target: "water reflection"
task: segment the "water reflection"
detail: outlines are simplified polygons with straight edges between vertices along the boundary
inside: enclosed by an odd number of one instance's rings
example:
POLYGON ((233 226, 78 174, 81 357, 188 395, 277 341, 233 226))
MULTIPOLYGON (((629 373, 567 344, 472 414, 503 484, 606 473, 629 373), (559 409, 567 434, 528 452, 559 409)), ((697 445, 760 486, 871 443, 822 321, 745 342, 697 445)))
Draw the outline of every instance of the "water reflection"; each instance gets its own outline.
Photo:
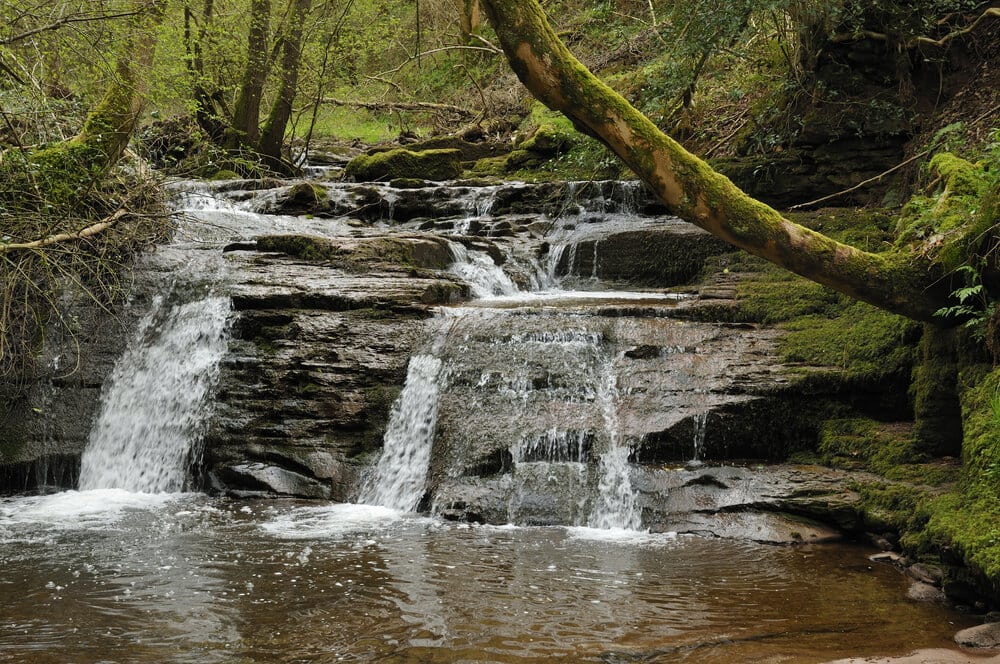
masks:
POLYGON ((556 657, 569 661, 820 662, 850 656, 905 653, 919 647, 948 647, 952 633, 969 622, 941 608, 905 600, 905 580, 891 568, 869 564, 862 550, 844 546, 782 548, 730 541, 631 533, 617 539, 585 529, 478 527, 443 522, 368 506, 321 506, 282 502, 216 500, 194 495, 154 496, 117 492, 70 492, 53 497, 0 501, 0 594, 0 661, 69 662, 542 662, 556 657))

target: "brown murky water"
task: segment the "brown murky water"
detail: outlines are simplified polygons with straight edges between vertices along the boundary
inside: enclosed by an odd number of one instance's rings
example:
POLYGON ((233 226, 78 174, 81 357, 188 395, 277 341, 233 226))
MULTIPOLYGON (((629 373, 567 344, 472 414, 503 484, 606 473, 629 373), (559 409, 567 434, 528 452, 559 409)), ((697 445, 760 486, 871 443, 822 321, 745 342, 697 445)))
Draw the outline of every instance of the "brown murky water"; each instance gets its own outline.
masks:
POLYGON ((428 662, 822 662, 848 656, 905 654, 918 648, 950 647, 953 632, 975 621, 939 607, 906 600, 906 579, 894 569, 867 561, 868 550, 851 546, 773 547, 743 542, 554 528, 504 528, 467 526, 370 507, 211 499, 201 496, 147 497, 112 490, 0 501, 0 662, 428 662))

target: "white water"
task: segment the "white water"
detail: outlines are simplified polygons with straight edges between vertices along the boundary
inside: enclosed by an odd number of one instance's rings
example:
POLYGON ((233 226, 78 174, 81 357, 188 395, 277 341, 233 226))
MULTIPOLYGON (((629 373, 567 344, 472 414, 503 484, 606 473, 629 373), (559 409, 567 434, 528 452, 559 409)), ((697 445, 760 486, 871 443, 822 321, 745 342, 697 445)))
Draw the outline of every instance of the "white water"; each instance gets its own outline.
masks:
POLYGON ((703 453, 707 426, 707 421, 708 411, 704 411, 696 413, 692 416, 693 432, 693 462, 700 462, 703 453))
POLYGON ((405 384, 392 409, 384 438, 384 448, 373 475, 362 488, 359 498, 360 503, 386 507, 402 511, 412 511, 417 508, 424 493, 436 425, 442 366, 441 360, 431 355, 415 355, 410 360, 405 384))
POLYGON ((637 494, 632 485, 628 460, 631 450, 621 439, 618 412, 619 393, 613 363, 609 362, 604 369, 597 392, 597 399, 600 406, 609 440, 607 450, 601 455, 598 467, 598 485, 596 499, 588 521, 590 527, 604 529, 638 530, 641 526, 641 514, 637 504, 637 494))
POLYGON ((160 298, 142 322, 128 349, 117 361, 103 396, 100 411, 82 458, 80 485, 81 490, 118 488, 138 492, 175 492, 183 490, 210 390, 227 345, 225 329, 229 308, 229 298, 211 297, 184 304, 168 305, 160 298))
POLYGON ((450 272, 468 283, 475 297, 481 299, 488 299, 498 296, 509 296, 518 292, 518 288, 511 279, 487 254, 477 251, 470 251, 464 246, 454 242, 449 245, 453 258, 453 262, 449 268, 450 272))

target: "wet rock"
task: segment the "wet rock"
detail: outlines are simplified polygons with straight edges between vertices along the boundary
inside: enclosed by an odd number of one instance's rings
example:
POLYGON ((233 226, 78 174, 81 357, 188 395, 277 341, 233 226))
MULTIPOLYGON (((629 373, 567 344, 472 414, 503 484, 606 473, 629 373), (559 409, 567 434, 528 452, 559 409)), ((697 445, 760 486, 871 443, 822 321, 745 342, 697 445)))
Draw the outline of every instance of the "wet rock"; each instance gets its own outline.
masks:
POLYGON ((940 586, 943 579, 943 572, 940 567, 923 563, 916 563, 907 568, 907 573, 914 579, 920 582, 936 586, 940 586))
POLYGON ((447 243, 436 235, 419 235, 326 238, 298 235, 259 236, 253 249, 226 254, 236 280, 230 287, 235 314, 229 352, 222 362, 213 418, 205 436, 204 464, 212 490, 238 494, 256 491, 347 500, 353 498, 361 473, 380 447, 389 410, 402 385, 409 356, 427 332, 428 305, 465 298, 469 288, 439 269, 451 261, 447 243))
POLYGON ((596 261, 596 275, 604 280, 642 286, 665 287, 687 284, 702 271, 706 258, 732 251, 732 246, 689 224, 665 222, 647 230, 617 233, 592 243, 584 242, 579 245, 577 251, 578 260, 572 273, 585 275, 595 273, 594 259, 596 261))
POLYGON ((238 487, 237 489, 262 491, 278 495, 320 499, 330 499, 331 489, 312 478, 278 466, 261 463, 251 463, 216 467, 212 472, 212 481, 218 488, 229 487, 238 487))
POLYGON ((311 214, 319 215, 325 212, 328 206, 328 200, 326 190, 321 186, 308 182, 299 182, 276 193, 273 203, 269 211, 272 214, 289 215, 293 216, 311 214))
POLYGON ((873 562, 887 564, 891 564, 901 568, 906 566, 906 558, 900 554, 890 551, 885 551, 868 557, 873 562))
POLYGON ((958 632, 955 636, 955 640, 960 646, 968 648, 985 649, 1000 649, 1000 623, 993 622, 965 629, 958 632))
POLYGON ((941 589, 930 584, 919 581, 915 581, 909 587, 907 593, 907 597, 916 601, 935 603, 943 603, 947 601, 946 595, 941 589))

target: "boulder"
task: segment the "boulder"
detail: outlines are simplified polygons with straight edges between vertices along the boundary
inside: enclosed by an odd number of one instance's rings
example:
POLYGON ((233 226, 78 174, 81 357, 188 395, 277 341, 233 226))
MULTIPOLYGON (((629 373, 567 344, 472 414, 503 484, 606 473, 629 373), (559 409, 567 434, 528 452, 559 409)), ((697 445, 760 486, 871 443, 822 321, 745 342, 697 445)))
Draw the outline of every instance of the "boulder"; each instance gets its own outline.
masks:
POLYGON ((976 626, 959 631, 954 638, 956 642, 962 647, 982 649, 1000 649, 1000 623, 994 622, 976 626))
POLYGON ((358 156, 349 163, 345 170, 345 178, 359 182, 389 180, 404 178, 411 178, 438 181, 454 179, 460 177, 463 171, 460 160, 461 152, 455 149, 438 149, 415 152, 407 149, 395 149, 387 151, 358 156))

